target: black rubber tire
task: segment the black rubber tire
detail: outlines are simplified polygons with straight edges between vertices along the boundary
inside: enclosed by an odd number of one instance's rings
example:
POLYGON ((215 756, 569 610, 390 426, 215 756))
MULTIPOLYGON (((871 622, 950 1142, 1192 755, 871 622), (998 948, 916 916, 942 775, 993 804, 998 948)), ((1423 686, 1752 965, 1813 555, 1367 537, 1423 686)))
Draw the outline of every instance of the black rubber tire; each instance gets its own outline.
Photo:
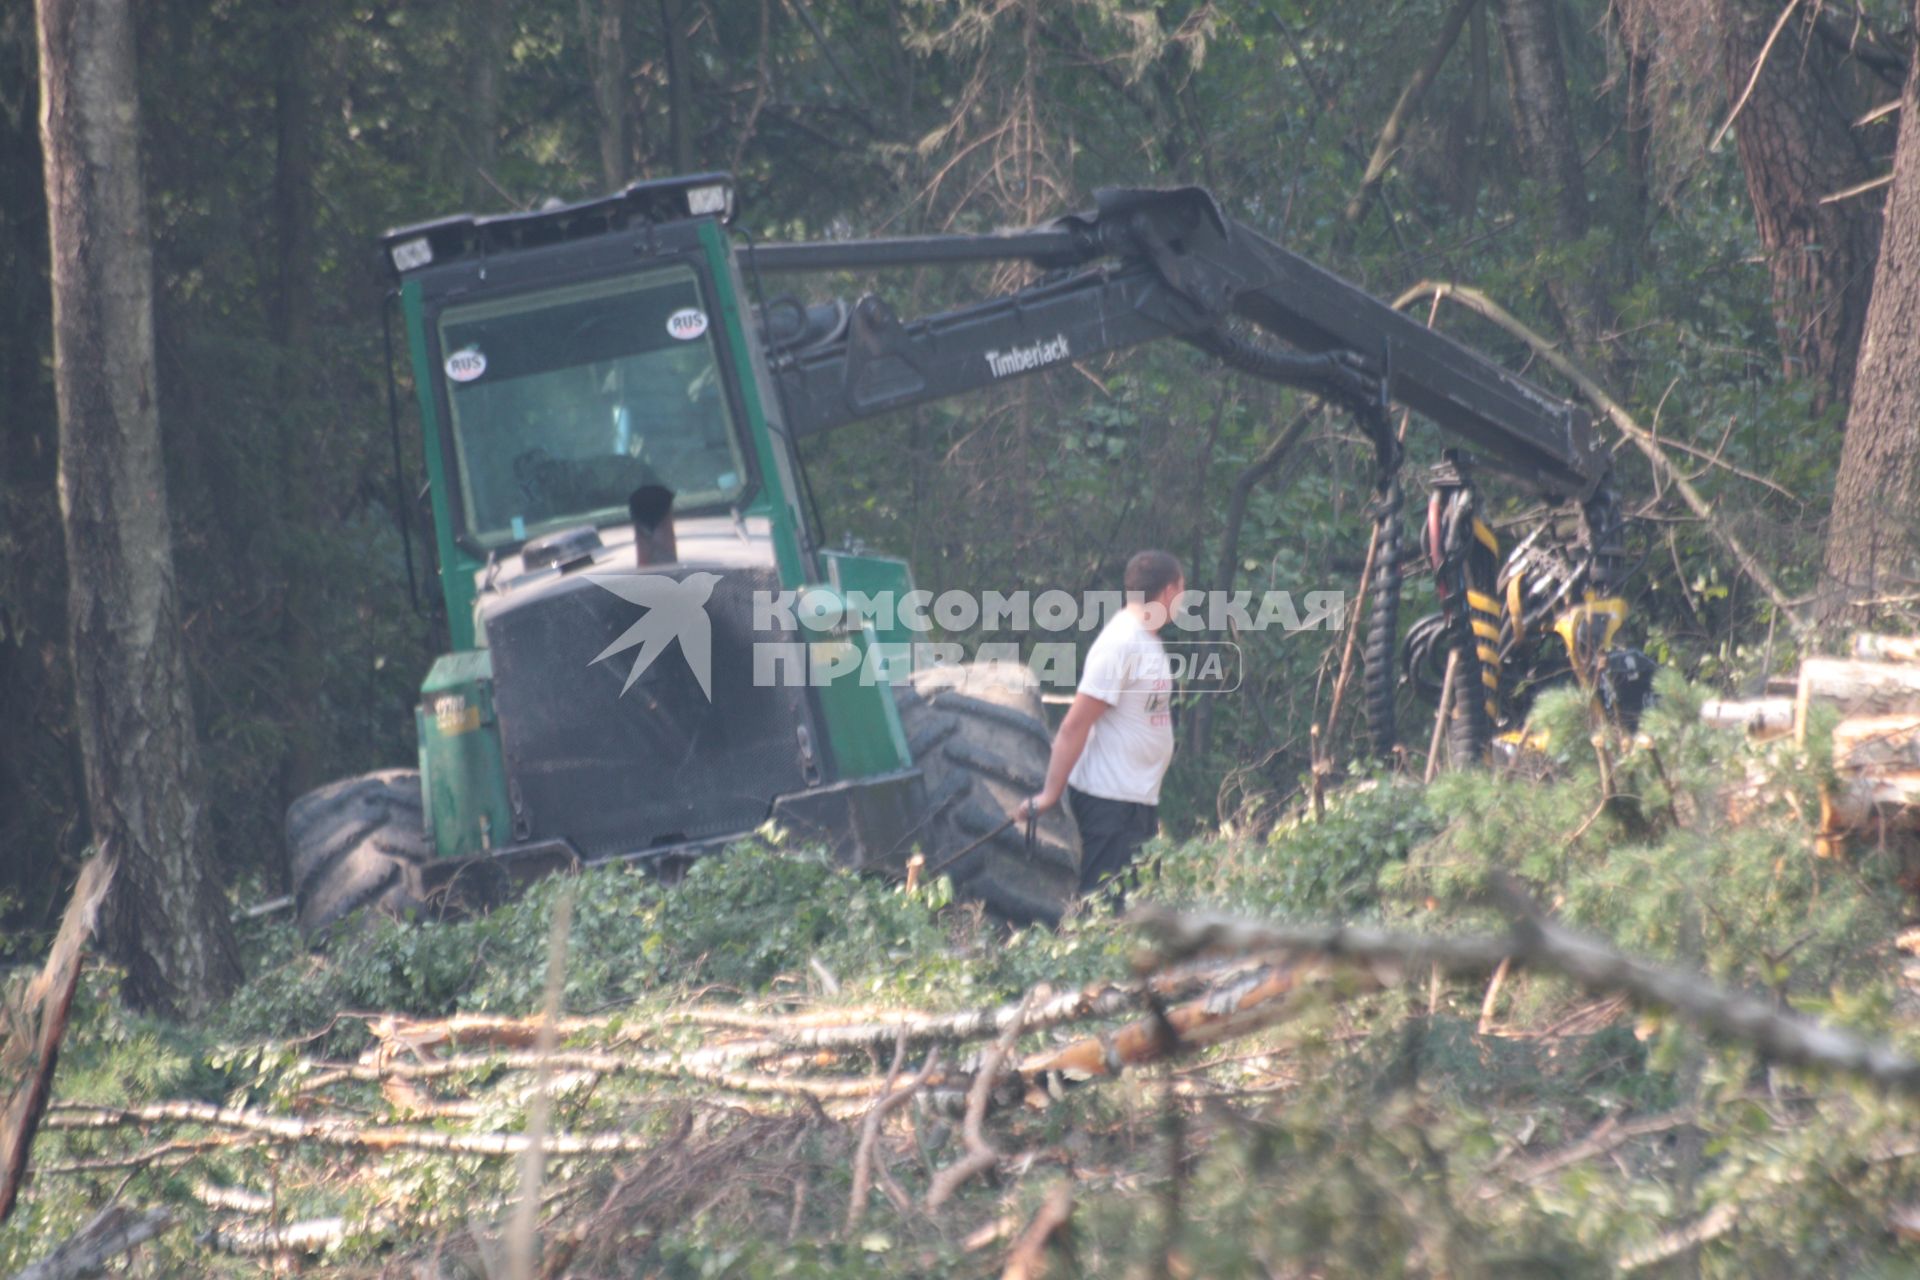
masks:
POLYGON ((433 852, 425 827, 421 784, 418 771, 395 768, 337 781, 303 795, 289 807, 286 822, 287 856, 299 927, 311 939, 363 909, 398 918, 424 910, 419 869, 433 852))
MULTIPOLYGON (((1003 825, 1021 800, 1042 790, 1052 745, 1034 674, 1021 663, 989 662, 919 670, 895 692, 912 757, 925 774, 930 810, 916 842, 933 868, 1003 825)), ((1006 829, 945 868, 961 895, 979 900, 994 914, 1017 924, 1056 923, 1077 897, 1082 845, 1072 813, 1064 803, 1041 817, 1030 853, 1021 826, 1006 829)))

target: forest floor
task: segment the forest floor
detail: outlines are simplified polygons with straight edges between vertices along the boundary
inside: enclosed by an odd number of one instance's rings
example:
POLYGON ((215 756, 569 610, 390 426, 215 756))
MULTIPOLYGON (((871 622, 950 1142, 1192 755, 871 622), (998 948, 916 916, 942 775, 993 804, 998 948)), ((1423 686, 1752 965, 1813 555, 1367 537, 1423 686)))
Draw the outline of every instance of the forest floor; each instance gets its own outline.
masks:
POLYGON ((673 886, 623 868, 547 882, 484 920, 376 927, 311 953, 285 924, 248 925, 252 980, 211 1026, 185 1031, 121 1013, 108 969, 87 972, 25 1198, 0 1235, 0 1275, 26 1267, 109 1205, 154 1217, 159 1233, 130 1254, 130 1274, 337 1277, 1383 1275, 1910 1275, 1920 1270, 1920 1115, 1902 1054, 1920 1049, 1920 1021, 1901 998, 1902 851, 1876 842, 1824 860, 1812 854, 1817 772, 1796 747, 1759 748, 1698 726, 1692 692, 1670 681, 1640 740, 1592 743, 1575 700, 1550 701, 1536 718, 1550 745, 1524 767, 1448 775, 1431 787, 1367 777, 1332 793, 1323 816, 1283 813, 1187 845, 1158 845, 1132 919, 1091 907, 1056 930, 1009 930, 950 898, 946 881, 910 888, 849 875, 772 835, 699 864, 673 886), (1583 968, 1547 946, 1563 927, 1664 969, 1583 968), (1289 933, 1201 930, 1196 908, 1284 924, 1289 933))

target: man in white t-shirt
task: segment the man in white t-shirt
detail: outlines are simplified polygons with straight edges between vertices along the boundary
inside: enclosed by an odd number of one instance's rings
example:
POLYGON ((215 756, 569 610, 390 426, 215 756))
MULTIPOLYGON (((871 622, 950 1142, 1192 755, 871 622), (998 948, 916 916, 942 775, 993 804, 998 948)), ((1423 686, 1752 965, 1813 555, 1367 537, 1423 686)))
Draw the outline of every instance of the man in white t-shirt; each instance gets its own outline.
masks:
MULTIPOLYGON (((1124 570, 1127 605, 1108 622, 1089 650, 1074 698, 1055 738, 1043 791, 1016 809, 1016 820, 1051 809, 1068 792, 1082 840, 1081 893, 1124 875, 1140 847, 1156 833, 1159 790, 1174 749, 1170 702, 1172 685, 1166 651, 1158 636, 1185 585, 1179 561, 1162 550, 1135 553, 1124 570)), ((1113 889, 1121 897, 1124 881, 1113 889)))

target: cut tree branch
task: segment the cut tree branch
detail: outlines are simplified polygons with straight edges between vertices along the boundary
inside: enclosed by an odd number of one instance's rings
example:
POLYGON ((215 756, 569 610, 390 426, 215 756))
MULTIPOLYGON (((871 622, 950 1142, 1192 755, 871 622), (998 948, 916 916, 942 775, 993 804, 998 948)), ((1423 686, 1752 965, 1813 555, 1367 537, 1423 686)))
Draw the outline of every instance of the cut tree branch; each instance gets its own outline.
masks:
POLYGON ((16 1002, 0 997, 0 1102, 0 1222, 5 1222, 13 1210, 39 1122, 48 1100, 51 1082, 79 978, 84 947, 94 931, 97 914, 114 877, 116 863, 99 854, 83 866, 48 958, 16 1002))
POLYGON ((1867 1041, 1848 1031, 1775 1009, 1765 1000, 1718 986, 1703 976, 1630 958, 1604 942, 1540 917, 1517 918, 1507 936, 1468 935, 1426 936, 1364 926, 1286 925, 1248 921, 1228 916, 1143 906, 1130 917, 1173 959, 1208 954, 1308 953, 1348 959, 1367 965, 1375 978, 1394 972, 1424 973, 1429 967, 1454 974, 1488 975, 1504 958, 1562 974, 1589 991, 1624 994, 1637 1005, 1669 1009, 1724 1038, 1753 1046, 1769 1059, 1793 1067, 1840 1072, 1909 1096, 1920 1096, 1920 1063, 1888 1046, 1867 1041))
POLYGON ((983 1136, 982 1124, 993 1087, 1000 1075, 1002 1067, 1021 1031, 1023 1017, 1031 1000, 1031 994, 1020 1005, 1014 1018, 983 1057, 969 1092, 961 1134, 968 1154, 933 1176, 925 1202, 929 1210, 938 1210, 969 1179, 994 1167, 1000 1158, 999 1153, 983 1136))

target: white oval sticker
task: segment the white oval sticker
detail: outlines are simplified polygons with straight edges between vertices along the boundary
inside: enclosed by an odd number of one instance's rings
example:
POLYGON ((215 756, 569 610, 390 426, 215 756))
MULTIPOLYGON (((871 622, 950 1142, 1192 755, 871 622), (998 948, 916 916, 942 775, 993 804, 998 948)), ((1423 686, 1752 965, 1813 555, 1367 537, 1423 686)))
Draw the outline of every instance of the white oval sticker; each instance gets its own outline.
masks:
POLYGON ((463 383, 478 379, 485 373, 487 366, 486 356, 476 348, 469 348, 447 356, 444 367, 447 375, 453 381, 463 383))
POLYGON ((671 336, 680 340, 692 340, 700 337, 706 333, 708 326, 708 318, 704 312, 695 308, 684 308, 667 317, 666 328, 671 336))

